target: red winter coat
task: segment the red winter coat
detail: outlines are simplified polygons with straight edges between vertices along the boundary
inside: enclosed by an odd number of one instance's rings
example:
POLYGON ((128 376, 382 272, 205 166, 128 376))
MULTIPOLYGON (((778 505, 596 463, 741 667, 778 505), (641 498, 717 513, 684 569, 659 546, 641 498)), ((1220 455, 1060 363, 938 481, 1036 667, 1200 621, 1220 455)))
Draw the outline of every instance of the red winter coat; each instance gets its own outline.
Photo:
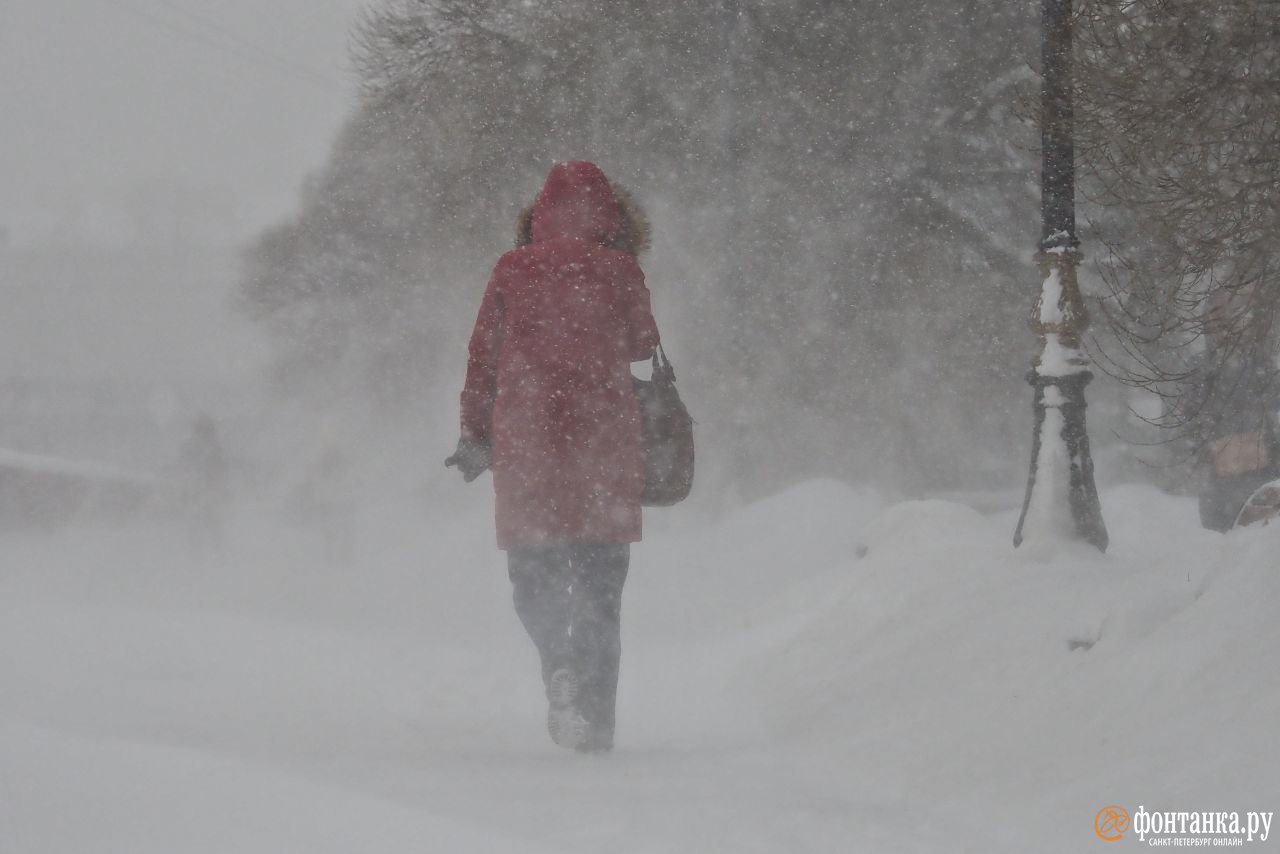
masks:
POLYGON ((461 398, 462 437, 492 441, 498 546, 505 549, 552 543, 634 542, 640 539, 643 478, 639 413, 629 363, 649 357, 659 340, 642 272, 633 253, 608 248, 629 225, 627 215, 603 173, 591 163, 573 162, 554 165, 532 209, 530 243, 504 254, 495 267, 485 293, 470 344, 466 383, 461 398))

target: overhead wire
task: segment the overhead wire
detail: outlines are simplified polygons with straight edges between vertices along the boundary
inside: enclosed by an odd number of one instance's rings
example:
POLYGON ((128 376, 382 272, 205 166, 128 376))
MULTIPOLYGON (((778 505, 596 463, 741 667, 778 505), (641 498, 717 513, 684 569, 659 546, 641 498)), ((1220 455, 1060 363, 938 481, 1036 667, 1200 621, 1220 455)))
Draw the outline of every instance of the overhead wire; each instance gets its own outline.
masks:
POLYGON ((153 0, 162 6, 183 17, 214 32, 224 34, 244 48, 258 51, 264 58, 307 75, 314 77, 328 84, 334 84, 338 82, 327 73, 296 62, 290 58, 258 46, 243 38, 242 34, 205 16, 191 10, 173 0, 153 0))
MULTIPOLYGON (((246 70, 258 67, 247 62, 210 61, 201 63, 202 75, 207 85, 214 87, 219 98, 234 99, 244 95, 246 70)), ((144 39, 154 39, 172 43, 176 31, 165 22, 147 17, 148 26, 137 28, 136 32, 144 39)), ((136 61, 136 46, 115 39, 105 41, 98 49, 109 52, 111 58, 120 61, 136 61)), ((143 15, 139 10, 119 5, 109 8, 105 5, 94 5, 90 10, 105 22, 111 20, 111 16, 119 16, 119 10, 127 9, 131 16, 136 17, 143 15)), ((212 49, 203 52, 216 61, 225 52, 220 48, 214 48, 201 42, 196 42, 212 49)), ((321 88, 312 81, 308 81, 307 91, 319 93, 321 88)), ((184 33, 180 35, 184 43, 197 40, 184 33)), ((274 76, 276 80, 285 79, 292 83, 292 76, 285 78, 274 76)), ((279 75, 277 69, 272 69, 273 75, 279 75)))
POLYGON ((113 0, 114 4, 153 25, 167 30, 203 47, 229 55, 262 68, 268 68, 277 73, 284 72, 321 88, 332 95, 334 88, 343 86, 339 79, 329 74, 304 65, 248 42, 233 30, 167 0, 156 0, 160 7, 169 11, 170 18, 158 13, 161 9, 139 0, 113 0), (204 28, 204 32, 182 24, 172 19, 173 14, 204 28))

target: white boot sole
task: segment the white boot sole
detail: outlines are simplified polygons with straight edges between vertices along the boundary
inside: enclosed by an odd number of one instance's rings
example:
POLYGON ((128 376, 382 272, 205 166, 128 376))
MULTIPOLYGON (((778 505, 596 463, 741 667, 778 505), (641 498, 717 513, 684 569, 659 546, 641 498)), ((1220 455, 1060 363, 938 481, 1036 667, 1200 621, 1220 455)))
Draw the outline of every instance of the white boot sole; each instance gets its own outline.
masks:
POLYGON ((587 733, 587 722, 574 707, 573 703, 578 691, 578 681, 576 675, 566 669, 561 669, 554 672, 551 677, 548 692, 549 705, 547 721, 548 731, 554 743, 562 747, 573 748, 583 743, 587 733))

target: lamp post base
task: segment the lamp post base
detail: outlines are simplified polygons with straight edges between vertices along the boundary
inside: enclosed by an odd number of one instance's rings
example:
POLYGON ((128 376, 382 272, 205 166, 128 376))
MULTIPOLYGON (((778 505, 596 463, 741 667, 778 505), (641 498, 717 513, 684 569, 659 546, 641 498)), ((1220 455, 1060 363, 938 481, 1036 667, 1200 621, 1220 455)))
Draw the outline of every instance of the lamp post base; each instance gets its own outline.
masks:
POLYGON ((1102 551, 1106 550, 1109 540, 1094 480, 1093 466, 1085 423, 1085 388, 1094 375, 1086 369, 1062 375, 1044 375, 1037 368, 1028 373, 1027 378, 1034 390, 1033 408, 1034 426, 1031 467, 1021 514, 1013 539, 1015 548, 1033 537, 1060 535, 1087 542, 1102 551), (1062 531, 1068 518, 1071 526, 1062 531))

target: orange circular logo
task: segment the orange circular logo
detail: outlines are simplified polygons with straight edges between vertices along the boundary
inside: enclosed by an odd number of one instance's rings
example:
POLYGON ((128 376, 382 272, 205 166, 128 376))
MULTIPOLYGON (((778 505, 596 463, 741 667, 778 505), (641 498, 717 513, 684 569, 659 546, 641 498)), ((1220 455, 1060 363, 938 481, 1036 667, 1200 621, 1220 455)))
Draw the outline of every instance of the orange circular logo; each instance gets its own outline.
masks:
POLYGON ((1115 841, 1121 839, 1129 826, 1130 818, 1128 811, 1123 807, 1112 805, 1103 808, 1096 814, 1094 824, 1095 833, 1102 839, 1108 841, 1115 841))

